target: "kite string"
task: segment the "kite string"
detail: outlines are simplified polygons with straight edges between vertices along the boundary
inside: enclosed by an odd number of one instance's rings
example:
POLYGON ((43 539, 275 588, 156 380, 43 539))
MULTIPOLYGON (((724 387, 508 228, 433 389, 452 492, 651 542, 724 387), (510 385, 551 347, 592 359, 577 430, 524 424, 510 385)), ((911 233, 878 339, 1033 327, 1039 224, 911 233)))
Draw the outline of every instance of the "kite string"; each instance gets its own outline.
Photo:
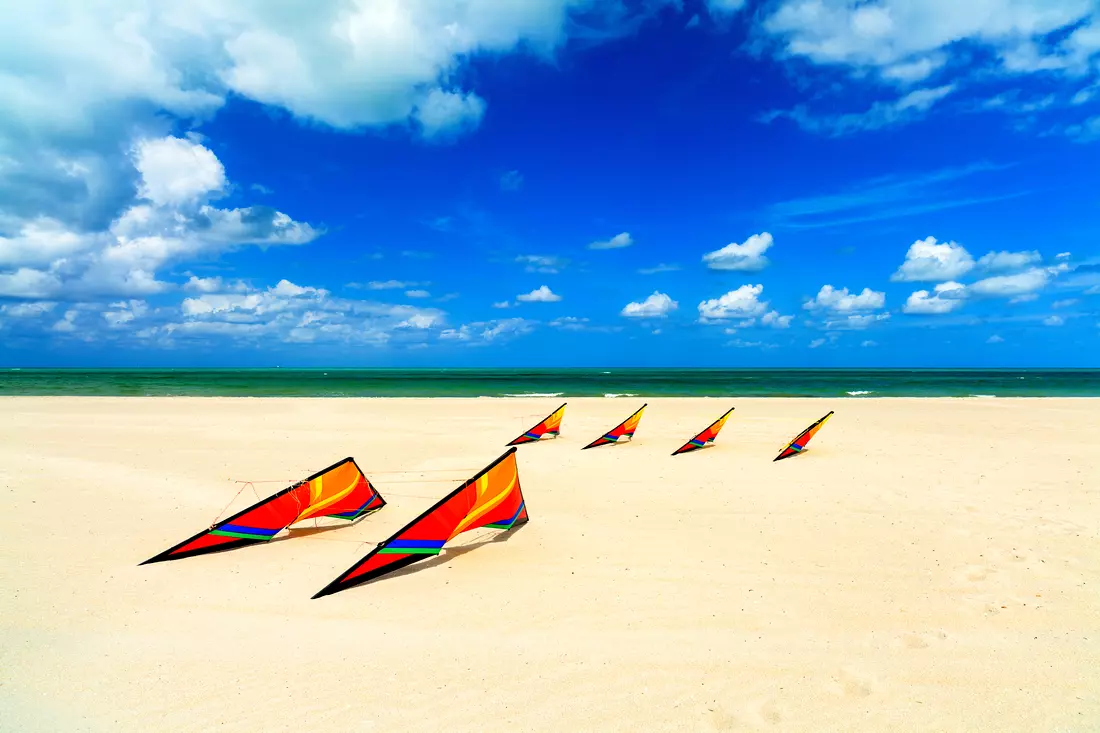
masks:
POLYGON ((242 485, 238 491, 216 516, 214 522, 209 526, 212 530, 218 523, 220 518, 237 499, 247 487, 251 486, 258 501, 259 499, 258 492, 252 482, 239 481, 235 482, 242 485))

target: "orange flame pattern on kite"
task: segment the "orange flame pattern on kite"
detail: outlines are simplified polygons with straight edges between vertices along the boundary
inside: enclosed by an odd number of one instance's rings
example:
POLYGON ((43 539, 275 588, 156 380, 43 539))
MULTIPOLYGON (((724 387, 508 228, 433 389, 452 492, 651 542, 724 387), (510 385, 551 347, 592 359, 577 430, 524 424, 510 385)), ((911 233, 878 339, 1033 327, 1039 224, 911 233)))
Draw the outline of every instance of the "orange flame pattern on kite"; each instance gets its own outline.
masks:
POLYGON ((560 432, 560 426, 566 405, 565 403, 542 421, 506 445, 510 446, 514 446, 536 441, 550 437, 557 437, 560 432))
POLYGON ((700 449, 713 442, 735 408, 732 408, 713 423, 671 454, 674 456, 683 453, 689 452, 700 449))
POLYGON ((803 431, 785 446, 778 456, 772 462, 781 460, 800 453, 805 450, 807 444, 824 424, 834 413, 832 410, 803 431))
POLYGON ((643 412, 647 405, 643 404, 644 405, 628 418, 610 431, 582 448, 582 450, 618 442, 624 438, 629 439, 633 437, 641 418, 643 412))
POLYGON ((382 508, 386 502, 370 483, 353 459, 349 457, 320 472, 269 497, 148 560, 144 564, 177 559, 269 541, 282 530, 301 520, 324 516, 352 521, 382 508))
POLYGON ((385 541, 312 597, 317 598, 339 592, 441 553, 445 544, 459 534, 476 528, 512 529, 527 523, 528 517, 520 485, 515 453, 518 448, 513 448, 385 541))

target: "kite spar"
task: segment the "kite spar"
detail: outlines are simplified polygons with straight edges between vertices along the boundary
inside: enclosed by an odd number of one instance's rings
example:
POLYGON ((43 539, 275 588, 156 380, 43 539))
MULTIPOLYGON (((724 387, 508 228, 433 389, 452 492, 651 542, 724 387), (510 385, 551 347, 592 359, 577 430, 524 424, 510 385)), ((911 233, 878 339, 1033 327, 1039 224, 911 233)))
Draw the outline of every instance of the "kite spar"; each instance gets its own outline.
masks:
POLYGON ((382 508, 386 503, 362 472, 353 458, 349 457, 249 507, 142 563, 146 564, 178 559, 270 541, 277 534, 291 525, 305 519, 324 516, 353 521, 382 508))
POLYGON ((518 448, 512 447, 503 455, 378 546, 312 597, 318 598, 348 589, 441 553, 445 544, 461 533, 480 528, 510 530, 527 523, 528 517, 520 485, 515 454, 518 448))
POLYGON ((641 418, 643 412, 647 405, 643 404, 640 408, 623 422, 611 430, 584 447, 582 450, 618 442, 624 439, 632 439, 641 418))
POLYGON ((807 444, 824 424, 834 413, 831 411, 812 424, 803 431, 786 445, 773 462, 781 460, 798 454, 805 450, 807 444))
POLYGON ((566 405, 565 403, 539 423, 509 443, 508 446, 514 446, 549 438, 557 438, 560 432, 560 426, 566 405))
POLYGON ((694 451, 713 443, 719 432, 735 408, 731 408, 717 420, 682 446, 672 453, 673 456, 683 453, 694 451))

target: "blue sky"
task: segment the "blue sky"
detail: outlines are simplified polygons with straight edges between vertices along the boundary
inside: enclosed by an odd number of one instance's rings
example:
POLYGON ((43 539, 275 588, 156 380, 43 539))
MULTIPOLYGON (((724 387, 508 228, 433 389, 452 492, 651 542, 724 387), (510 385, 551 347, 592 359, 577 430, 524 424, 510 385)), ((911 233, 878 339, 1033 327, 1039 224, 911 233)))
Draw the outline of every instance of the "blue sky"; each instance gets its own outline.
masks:
POLYGON ((155 365, 570 366, 1098 366, 1100 357, 1100 5, 1094 0, 767 0, 335 1, 270 5, 249 1, 202 3, 167 13, 142 0, 120 0, 105 11, 61 0, 0 25, 0 356, 5 366, 155 365))

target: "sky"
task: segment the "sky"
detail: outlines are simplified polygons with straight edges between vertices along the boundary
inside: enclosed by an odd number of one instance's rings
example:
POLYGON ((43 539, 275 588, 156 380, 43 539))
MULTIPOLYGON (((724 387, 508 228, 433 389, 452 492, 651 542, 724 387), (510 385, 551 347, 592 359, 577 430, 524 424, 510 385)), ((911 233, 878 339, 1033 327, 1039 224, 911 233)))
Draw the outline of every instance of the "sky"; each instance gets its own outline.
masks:
POLYGON ((0 38, 0 366, 304 366, 1097 367, 1100 354, 1100 0, 319 0, 273 3, 250 0, 199 0, 169 9, 151 0, 48 0, 4 13, 0 38))

